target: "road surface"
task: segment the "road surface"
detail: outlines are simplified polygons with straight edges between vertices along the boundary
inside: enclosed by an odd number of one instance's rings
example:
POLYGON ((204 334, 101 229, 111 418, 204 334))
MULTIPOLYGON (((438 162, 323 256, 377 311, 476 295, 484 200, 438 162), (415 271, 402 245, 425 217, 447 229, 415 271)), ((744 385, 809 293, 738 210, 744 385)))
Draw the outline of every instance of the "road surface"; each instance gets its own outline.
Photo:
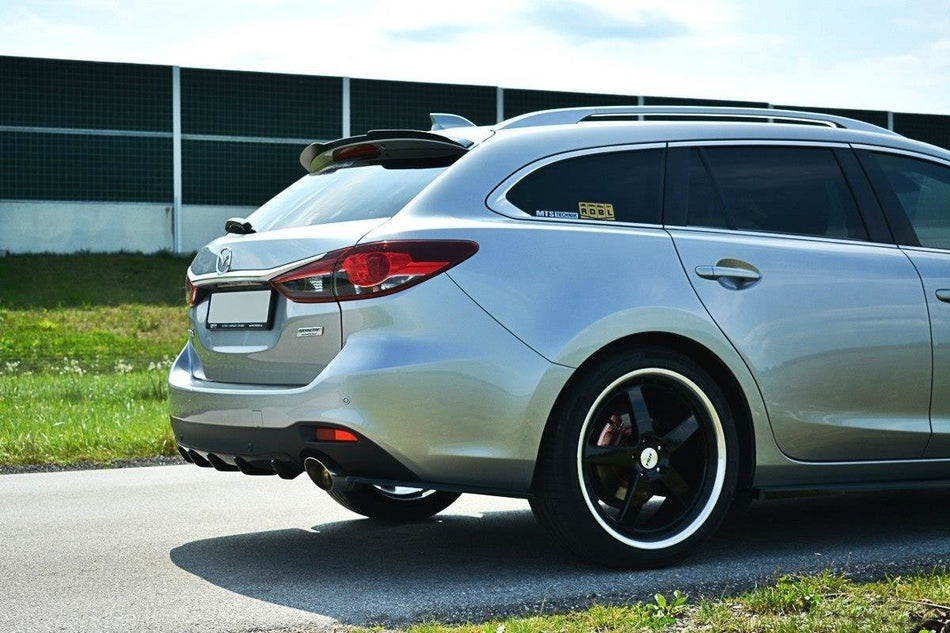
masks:
POLYGON ((0 475, 0 629, 4 631, 160 631, 242 631, 306 625, 329 628, 338 624, 398 624, 430 618, 465 620, 543 609, 564 609, 600 601, 624 602, 679 588, 693 595, 735 591, 774 579, 776 574, 832 567, 865 578, 950 564, 950 491, 865 494, 755 503, 746 516, 720 532, 699 554, 673 569, 644 572, 616 572, 579 563, 553 546, 533 520, 525 501, 467 495, 431 521, 406 525, 377 524, 343 510, 304 476, 290 482, 271 477, 256 478, 183 466, 0 475))

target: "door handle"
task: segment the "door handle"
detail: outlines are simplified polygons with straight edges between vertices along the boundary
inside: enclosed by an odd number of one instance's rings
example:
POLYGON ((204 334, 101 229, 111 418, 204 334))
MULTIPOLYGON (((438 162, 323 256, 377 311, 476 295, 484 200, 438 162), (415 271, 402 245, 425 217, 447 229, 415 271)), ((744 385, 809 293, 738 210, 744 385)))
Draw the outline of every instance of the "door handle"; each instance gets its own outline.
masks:
MULTIPOLYGON (((697 266, 695 271, 698 276, 705 279, 715 280, 719 280, 723 278, 728 278, 746 282, 758 281, 761 277, 758 271, 744 268, 729 266, 707 266, 697 266)), ((948 301, 950 301, 950 291, 946 291, 948 294, 948 301)))
POLYGON ((937 298, 941 301, 950 303, 950 289, 938 289, 935 294, 937 298))

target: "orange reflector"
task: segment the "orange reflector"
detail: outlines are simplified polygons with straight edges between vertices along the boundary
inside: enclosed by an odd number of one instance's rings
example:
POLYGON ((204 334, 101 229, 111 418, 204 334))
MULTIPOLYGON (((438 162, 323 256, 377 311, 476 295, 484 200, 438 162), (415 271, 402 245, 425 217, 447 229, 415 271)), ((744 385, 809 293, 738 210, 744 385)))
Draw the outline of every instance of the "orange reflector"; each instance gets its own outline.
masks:
POLYGON ((357 442, 358 440, 357 436, 351 432, 342 429, 330 428, 316 428, 316 439, 319 441, 346 442, 357 442))

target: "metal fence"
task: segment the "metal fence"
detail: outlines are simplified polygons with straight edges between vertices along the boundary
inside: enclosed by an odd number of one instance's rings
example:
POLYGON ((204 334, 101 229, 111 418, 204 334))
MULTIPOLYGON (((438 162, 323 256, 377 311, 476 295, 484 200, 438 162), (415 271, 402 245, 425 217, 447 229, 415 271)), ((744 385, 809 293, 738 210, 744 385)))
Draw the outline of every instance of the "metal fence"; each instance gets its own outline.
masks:
MULTIPOLYGON (((182 207, 195 214, 211 207, 256 207, 302 174, 297 158, 304 144, 384 128, 428 129, 430 111, 457 113, 483 125, 531 111, 559 107, 622 104, 740 106, 769 107, 765 102, 704 100, 635 95, 611 95, 363 79, 0 56, 0 202, 48 201, 160 203, 171 209, 171 250, 182 252, 182 207)), ((816 109, 867 121, 919 140, 950 148, 950 116, 831 108, 816 109)), ((793 105, 775 105, 781 108, 817 110, 793 105)))

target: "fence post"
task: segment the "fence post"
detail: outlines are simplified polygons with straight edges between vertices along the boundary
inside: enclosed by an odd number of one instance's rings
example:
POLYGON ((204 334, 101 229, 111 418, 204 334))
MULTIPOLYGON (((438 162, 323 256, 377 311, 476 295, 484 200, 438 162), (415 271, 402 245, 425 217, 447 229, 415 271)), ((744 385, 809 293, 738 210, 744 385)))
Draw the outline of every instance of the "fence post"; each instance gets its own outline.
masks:
POLYGON ((351 102, 350 77, 342 77, 342 132, 341 137, 344 138, 351 136, 351 102))
POLYGON ((181 114, 181 89, 180 66, 172 66, 172 113, 173 117, 172 142, 173 182, 173 223, 172 227, 173 251, 176 255, 182 253, 182 137, 181 114))

